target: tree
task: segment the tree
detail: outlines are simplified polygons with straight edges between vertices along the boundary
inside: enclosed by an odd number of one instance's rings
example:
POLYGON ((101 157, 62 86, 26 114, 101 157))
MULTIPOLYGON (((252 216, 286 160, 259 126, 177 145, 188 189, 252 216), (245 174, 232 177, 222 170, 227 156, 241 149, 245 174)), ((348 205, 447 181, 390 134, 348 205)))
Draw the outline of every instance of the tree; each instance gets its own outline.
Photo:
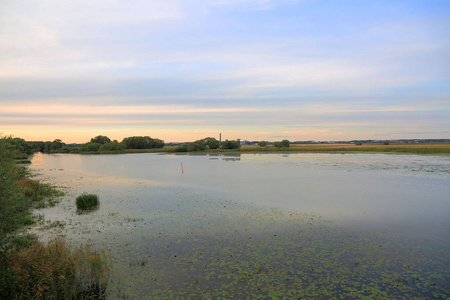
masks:
POLYGON ((154 139, 148 136, 134 136, 132 137, 128 137, 123 139, 122 143, 126 145, 128 149, 144 149, 159 148, 163 148, 164 146, 164 141, 159 139, 154 139))
POLYGON ((265 141, 260 141, 258 144, 259 147, 265 147, 267 144, 267 142, 265 141))
POLYGON ((121 143, 120 143, 115 140, 115 141, 104 144, 100 146, 99 151, 122 151, 128 147, 125 144, 121 143))
POLYGON ((20 138, 14 138, 11 136, 7 137, 1 139, 3 139, 6 146, 8 148, 14 152, 17 153, 24 153, 31 154, 33 149, 33 148, 30 143, 26 142, 24 139, 20 138))
POLYGON ((111 140, 106 136, 99 135, 93 138, 91 138, 90 142, 93 143, 106 144, 111 142, 111 140))
POLYGON ((204 140, 197 140, 199 141, 192 142, 187 145, 187 151, 190 152, 198 151, 202 151, 206 150, 206 144, 202 141, 204 140))
POLYGON ((286 147, 290 147, 290 142, 287 140, 283 140, 280 142, 276 142, 273 144, 274 146, 279 148, 283 147, 288 148, 286 147))
POLYGON ((95 152, 99 151, 99 150, 102 145, 103 144, 97 143, 95 143, 89 142, 82 145, 81 144, 80 151, 83 152, 95 152))
POLYGON ((226 140, 224 141, 223 141, 220 147, 222 149, 240 149, 240 142, 236 140, 228 141, 230 140, 226 140))
POLYGON ((207 148, 212 149, 218 149, 220 147, 220 143, 217 139, 210 137, 206 137, 208 138, 203 139, 204 142, 207 147, 207 148))
POLYGON ((182 144, 175 147, 175 152, 188 152, 188 144, 182 144))

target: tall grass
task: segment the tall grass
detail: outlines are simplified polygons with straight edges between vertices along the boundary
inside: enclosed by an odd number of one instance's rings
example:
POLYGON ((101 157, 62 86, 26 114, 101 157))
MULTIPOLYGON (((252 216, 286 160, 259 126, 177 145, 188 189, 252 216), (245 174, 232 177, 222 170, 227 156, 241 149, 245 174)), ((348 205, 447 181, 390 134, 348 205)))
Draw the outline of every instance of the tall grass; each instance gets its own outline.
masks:
POLYGON ((76 198, 76 205, 77 209, 82 210, 89 210, 98 207, 99 203, 99 199, 98 195, 92 194, 82 194, 76 198))
POLYGON ((37 241, 37 237, 33 234, 17 235, 18 231, 25 226, 33 224, 35 218, 32 214, 32 208, 44 207, 55 204, 58 196, 63 194, 52 186, 29 178, 30 175, 26 168, 16 165, 14 155, 7 146, 6 139, 0 136, 0 299, 100 299, 105 298, 105 292, 109 273, 105 255, 91 251, 89 244, 71 252, 63 237, 58 238, 45 246, 37 241))
POLYGON ((40 181, 27 178, 22 179, 17 181, 21 186, 26 199, 31 200, 34 208, 52 207, 58 203, 59 199, 58 197, 62 196, 64 193, 56 189, 51 185, 40 181))
POLYGON ((101 253, 96 253, 91 251, 91 246, 88 244, 71 252, 64 238, 60 237, 52 241, 46 246, 41 243, 36 243, 29 247, 16 252, 9 252, 10 269, 15 275, 15 283, 13 288, 16 299, 100 299, 105 298, 105 292, 109 275, 105 254, 101 253))

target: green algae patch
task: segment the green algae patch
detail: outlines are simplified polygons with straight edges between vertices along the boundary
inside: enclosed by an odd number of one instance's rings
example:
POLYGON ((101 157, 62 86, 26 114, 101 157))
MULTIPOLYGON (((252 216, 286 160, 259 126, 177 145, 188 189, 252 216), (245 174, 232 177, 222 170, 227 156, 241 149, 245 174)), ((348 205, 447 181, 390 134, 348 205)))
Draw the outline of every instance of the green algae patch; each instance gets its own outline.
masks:
POLYGON ((118 262, 119 269, 133 276, 121 278, 124 288, 120 291, 126 296, 152 299, 173 298, 200 299, 235 298, 243 299, 354 298, 379 298, 448 297, 447 285, 450 278, 448 256, 445 249, 433 249, 425 245, 411 245, 390 239, 384 233, 368 232, 352 232, 348 229, 326 221, 314 215, 288 212, 277 209, 258 208, 227 201, 214 204, 207 199, 194 201, 183 200, 184 206, 191 206, 190 212, 172 207, 169 213, 163 215, 166 224, 171 223, 171 228, 160 227, 155 236, 145 238, 144 246, 127 242, 127 256, 118 262))

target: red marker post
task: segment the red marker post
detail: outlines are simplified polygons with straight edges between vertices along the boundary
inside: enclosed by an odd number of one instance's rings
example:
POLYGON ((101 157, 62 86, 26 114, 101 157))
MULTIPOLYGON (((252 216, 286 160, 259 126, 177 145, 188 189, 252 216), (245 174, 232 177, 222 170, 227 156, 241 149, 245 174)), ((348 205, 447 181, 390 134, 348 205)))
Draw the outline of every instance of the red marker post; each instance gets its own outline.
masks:
POLYGON ((182 162, 181 164, 181 169, 182 175, 184 173, 183 166, 182 162))

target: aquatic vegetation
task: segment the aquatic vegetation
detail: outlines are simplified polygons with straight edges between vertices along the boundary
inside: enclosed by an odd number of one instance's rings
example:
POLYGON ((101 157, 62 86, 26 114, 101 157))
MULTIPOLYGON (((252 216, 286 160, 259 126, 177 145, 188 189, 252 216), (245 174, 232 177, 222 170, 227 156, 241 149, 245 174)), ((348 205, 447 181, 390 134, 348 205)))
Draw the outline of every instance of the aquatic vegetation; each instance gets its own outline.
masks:
POLYGON ((15 162, 17 164, 31 164, 31 161, 27 159, 16 159, 15 162))
POLYGON ((41 243, 36 243, 27 248, 24 248, 17 252, 8 252, 10 263, 9 269, 14 272, 16 281, 14 286, 15 294, 15 299, 98 299, 105 298, 105 292, 109 275, 105 256, 101 253, 92 252, 89 244, 76 250, 73 254, 63 238, 57 238, 45 246, 41 243))
POLYGON ((57 221, 50 222, 52 221, 47 221, 43 229, 46 230, 54 228, 63 228, 66 224, 66 222, 57 220, 57 221))
POLYGON ((98 207, 99 203, 99 199, 98 195, 92 194, 82 194, 76 198, 76 205, 77 209, 82 210, 89 210, 98 207))
POLYGON ((25 196, 32 201, 34 208, 41 208, 50 206, 51 207, 58 203, 59 199, 64 193, 51 185, 34 179, 25 178, 18 181, 18 183, 22 186, 25 196))
MULTIPOLYGON (((152 247, 146 251, 135 249, 129 244, 128 266, 122 265, 121 270, 131 268, 133 276, 127 283, 132 286, 124 293, 132 297, 139 297, 147 294, 154 298, 181 298, 185 297, 199 299, 219 298, 260 299, 275 298, 279 299, 318 298, 390 298, 434 295, 447 296, 446 283, 450 275, 444 258, 440 261, 432 256, 445 256, 445 251, 433 251, 421 247, 412 249, 400 244, 392 244, 380 234, 348 234, 345 229, 318 220, 315 216, 289 213, 277 210, 251 209, 244 214, 246 218, 240 218, 237 212, 231 211, 234 216, 226 222, 220 222, 221 226, 217 226, 219 214, 212 219, 194 215, 198 226, 175 226, 181 230, 161 231, 157 237, 148 242, 152 247)), ((171 218, 180 218, 184 214, 178 210, 171 218)))

